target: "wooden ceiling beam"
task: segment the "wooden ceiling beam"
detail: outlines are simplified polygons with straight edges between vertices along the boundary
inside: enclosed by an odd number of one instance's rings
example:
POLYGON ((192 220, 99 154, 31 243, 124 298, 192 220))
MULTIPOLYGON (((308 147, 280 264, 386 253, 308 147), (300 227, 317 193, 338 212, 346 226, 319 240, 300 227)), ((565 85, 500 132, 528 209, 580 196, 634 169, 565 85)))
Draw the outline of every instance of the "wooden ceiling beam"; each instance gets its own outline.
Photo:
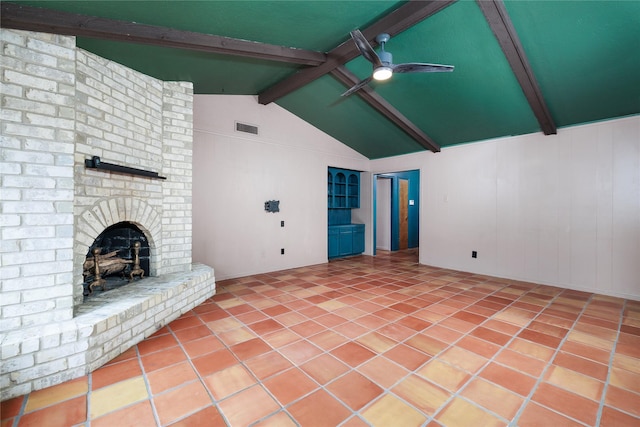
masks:
POLYGON ((557 128, 547 106, 523 47, 502 0, 476 0, 502 49, 538 121, 541 128, 545 135, 556 134, 557 128))
MULTIPOLYGON (((380 113, 405 132, 416 141, 424 148, 433 152, 440 152, 440 146, 408 119, 367 85, 352 95, 350 96, 359 96, 380 113)), ((341 82, 347 87, 351 87, 359 81, 358 77, 343 66, 339 66, 331 71, 332 76, 341 82)))
POLYGON ((254 58, 282 62, 316 66, 326 62, 326 53, 293 48, 175 29, 71 13, 49 9, 25 6, 2 1, 1 5, 0 24, 3 28, 85 37, 116 41, 130 42, 148 45, 254 58))
MULTIPOLYGON (((342 65, 361 54, 350 38, 327 54, 308 50, 291 48, 174 29, 71 13, 49 9, 38 8, 3 2, 1 6, 0 25, 5 28, 102 39, 198 51, 263 59, 311 66, 259 95, 260 104, 270 103, 328 73, 349 87, 358 82, 358 78, 342 65)), ((411 0, 362 31, 365 36, 374 46, 376 35, 385 32, 394 36, 455 2, 455 0, 437 1, 411 0)), ((434 152, 440 151, 440 147, 433 140, 370 88, 365 86, 357 94, 425 148, 434 152)))
MULTIPOLYGON (((327 53, 327 61, 319 66, 302 69, 292 76, 277 83, 259 94, 258 99, 259 103, 265 105, 276 101, 281 98, 330 72, 361 54, 350 38, 327 53)), ((452 4, 455 0, 430 1, 418 0, 411 0, 362 31, 363 34, 371 44, 375 47, 375 37, 381 33, 387 33, 393 36, 407 29, 452 4)))

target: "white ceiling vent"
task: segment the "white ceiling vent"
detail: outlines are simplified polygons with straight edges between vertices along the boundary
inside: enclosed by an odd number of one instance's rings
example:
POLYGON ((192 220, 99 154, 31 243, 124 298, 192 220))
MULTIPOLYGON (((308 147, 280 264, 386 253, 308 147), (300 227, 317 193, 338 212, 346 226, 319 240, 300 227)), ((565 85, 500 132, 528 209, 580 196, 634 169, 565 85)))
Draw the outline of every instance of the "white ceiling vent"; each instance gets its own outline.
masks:
POLYGON ((236 131, 240 132, 249 133, 254 135, 258 135, 258 127, 256 126, 238 122, 236 122, 236 131))

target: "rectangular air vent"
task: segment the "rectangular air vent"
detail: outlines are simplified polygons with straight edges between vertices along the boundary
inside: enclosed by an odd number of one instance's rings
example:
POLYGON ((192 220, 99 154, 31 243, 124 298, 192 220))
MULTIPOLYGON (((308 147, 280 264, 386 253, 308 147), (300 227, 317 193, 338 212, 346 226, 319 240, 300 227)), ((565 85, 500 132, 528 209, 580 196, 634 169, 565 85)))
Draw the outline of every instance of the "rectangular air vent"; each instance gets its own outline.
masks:
POLYGON ((256 126, 251 125, 238 122, 236 122, 236 131, 248 133, 256 135, 258 135, 258 127, 256 126))

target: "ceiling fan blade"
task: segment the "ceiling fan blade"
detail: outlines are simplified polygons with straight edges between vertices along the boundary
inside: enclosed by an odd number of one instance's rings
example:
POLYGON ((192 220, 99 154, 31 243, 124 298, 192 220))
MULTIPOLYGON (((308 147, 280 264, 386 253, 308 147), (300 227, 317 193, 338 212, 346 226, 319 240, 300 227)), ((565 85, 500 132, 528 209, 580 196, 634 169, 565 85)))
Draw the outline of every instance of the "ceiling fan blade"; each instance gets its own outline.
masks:
POLYGON ((372 77, 365 78, 367 79, 362 80, 358 83, 345 92, 340 95, 343 97, 348 96, 355 92, 359 90, 366 85, 372 80, 372 77))
POLYGON ((405 63, 401 64, 393 65, 393 73, 410 73, 423 72, 421 73, 430 72, 450 72, 454 70, 454 66, 446 65, 433 64, 421 63, 405 63))
POLYGON ((383 65, 378 55, 371 46, 360 30, 355 30, 351 32, 351 36, 355 43, 362 56, 377 67, 383 65))

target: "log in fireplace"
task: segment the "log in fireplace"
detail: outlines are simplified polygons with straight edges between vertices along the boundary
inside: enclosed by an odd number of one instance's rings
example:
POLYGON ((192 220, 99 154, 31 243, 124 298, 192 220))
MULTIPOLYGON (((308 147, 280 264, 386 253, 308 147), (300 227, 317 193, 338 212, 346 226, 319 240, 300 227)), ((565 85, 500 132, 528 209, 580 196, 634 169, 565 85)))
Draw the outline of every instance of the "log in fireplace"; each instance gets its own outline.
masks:
POLYGON ((93 295, 123 286, 133 281, 136 276, 142 279, 145 275, 149 277, 149 269, 151 254, 149 243, 143 231, 131 222, 123 221, 106 228, 95 240, 89 249, 83 265, 84 293, 85 300, 93 295))

